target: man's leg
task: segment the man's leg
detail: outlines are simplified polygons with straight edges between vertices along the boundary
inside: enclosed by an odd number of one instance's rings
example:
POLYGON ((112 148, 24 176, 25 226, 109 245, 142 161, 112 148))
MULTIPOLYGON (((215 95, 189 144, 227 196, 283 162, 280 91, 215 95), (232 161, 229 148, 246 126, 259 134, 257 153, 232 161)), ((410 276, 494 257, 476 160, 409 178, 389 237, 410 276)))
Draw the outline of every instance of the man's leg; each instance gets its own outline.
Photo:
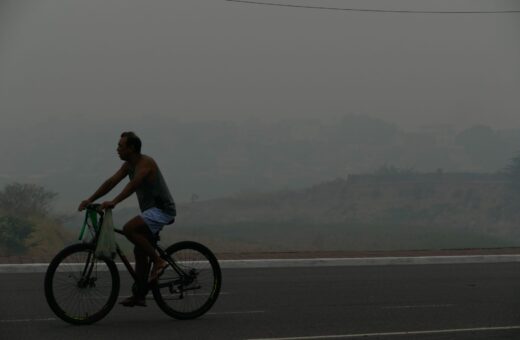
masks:
MULTIPOLYGON (((169 264, 161 258, 160 258, 152 244, 152 235, 150 230, 141 216, 136 216, 125 224, 123 231, 128 240, 135 244, 143 253, 151 259, 154 264, 154 267, 152 271, 152 277, 156 278, 157 274, 169 264)), ((137 273, 138 268, 141 271, 146 270, 146 265, 137 267, 137 261, 136 264, 136 274, 144 275, 148 274, 137 273)))
POLYGON ((136 245, 134 249, 135 263, 136 283, 138 288, 137 293, 138 298, 145 298, 147 293, 147 284, 149 269, 148 257, 145 252, 138 247, 136 245))
POLYGON ((157 262, 160 258, 156 252, 152 244, 152 236, 150 231, 148 227, 144 221, 140 216, 136 216, 126 223, 123 228, 124 235, 143 252, 152 259, 153 262, 157 262))

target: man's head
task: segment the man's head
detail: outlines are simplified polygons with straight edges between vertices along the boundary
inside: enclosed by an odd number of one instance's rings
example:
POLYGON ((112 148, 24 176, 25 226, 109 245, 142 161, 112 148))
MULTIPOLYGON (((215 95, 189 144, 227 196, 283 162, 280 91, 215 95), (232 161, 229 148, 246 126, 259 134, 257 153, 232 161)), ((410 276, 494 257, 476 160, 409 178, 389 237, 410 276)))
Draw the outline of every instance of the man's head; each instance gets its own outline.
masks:
POLYGON ((140 155, 141 151, 141 146, 142 144, 140 138, 133 132, 123 132, 119 141, 117 151, 120 158, 125 161, 129 160, 132 155, 140 155))

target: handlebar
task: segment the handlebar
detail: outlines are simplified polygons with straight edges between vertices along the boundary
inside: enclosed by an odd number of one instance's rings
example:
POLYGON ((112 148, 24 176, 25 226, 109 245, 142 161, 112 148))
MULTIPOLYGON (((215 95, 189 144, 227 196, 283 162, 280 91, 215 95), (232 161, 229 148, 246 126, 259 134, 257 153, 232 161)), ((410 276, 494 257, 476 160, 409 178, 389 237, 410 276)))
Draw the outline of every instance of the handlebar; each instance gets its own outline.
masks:
POLYGON ((101 204, 94 203, 90 203, 92 204, 87 205, 86 209, 89 210, 93 210, 97 212, 98 213, 103 216, 104 214, 104 212, 101 208, 100 210, 101 204))

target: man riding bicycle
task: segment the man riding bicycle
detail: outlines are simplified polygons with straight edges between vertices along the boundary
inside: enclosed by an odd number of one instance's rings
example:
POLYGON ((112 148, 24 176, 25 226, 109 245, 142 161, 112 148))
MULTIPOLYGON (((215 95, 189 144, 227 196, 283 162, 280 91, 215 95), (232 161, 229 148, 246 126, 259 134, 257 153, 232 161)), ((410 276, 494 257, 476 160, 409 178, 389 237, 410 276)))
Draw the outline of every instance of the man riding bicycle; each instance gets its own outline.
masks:
POLYGON ((153 267, 150 275, 149 282, 155 281, 164 271, 168 265, 156 252, 153 246, 154 238, 160 232, 164 225, 174 224, 176 213, 176 206, 159 168, 154 160, 150 157, 141 153, 141 140, 134 132, 123 132, 118 143, 117 151, 121 160, 125 161, 119 170, 102 184, 92 196, 80 203, 78 210, 83 211, 88 205, 109 192, 125 177, 129 176, 130 181, 125 187, 120 194, 110 201, 106 201, 101 204, 102 209, 112 208, 135 192, 137 196, 141 213, 130 220, 122 227, 125 237, 134 244, 135 264, 135 270, 139 289, 132 296, 121 302, 122 305, 131 307, 136 306, 146 306, 145 300, 148 269, 148 257, 153 261, 153 267))

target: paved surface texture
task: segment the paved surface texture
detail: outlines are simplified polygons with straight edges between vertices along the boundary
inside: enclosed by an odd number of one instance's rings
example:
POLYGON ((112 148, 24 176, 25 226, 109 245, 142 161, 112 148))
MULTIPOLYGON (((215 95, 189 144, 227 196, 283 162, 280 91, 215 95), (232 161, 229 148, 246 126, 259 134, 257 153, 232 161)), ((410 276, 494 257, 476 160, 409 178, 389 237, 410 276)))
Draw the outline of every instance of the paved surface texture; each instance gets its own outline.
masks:
MULTIPOLYGON (((421 266, 375 266, 243 269, 224 269, 223 292, 213 309, 198 320, 180 321, 169 318, 161 312, 151 299, 147 308, 126 308, 117 305, 106 318, 91 326, 72 326, 56 319, 47 306, 43 292, 43 273, 19 274, 0 274, 0 338, 8 339, 260 339, 298 338, 303 339, 483 339, 520 339, 520 263, 496 263, 492 264, 452 264, 421 266)), ((121 296, 128 295, 130 283, 126 274, 122 278, 121 296)))

